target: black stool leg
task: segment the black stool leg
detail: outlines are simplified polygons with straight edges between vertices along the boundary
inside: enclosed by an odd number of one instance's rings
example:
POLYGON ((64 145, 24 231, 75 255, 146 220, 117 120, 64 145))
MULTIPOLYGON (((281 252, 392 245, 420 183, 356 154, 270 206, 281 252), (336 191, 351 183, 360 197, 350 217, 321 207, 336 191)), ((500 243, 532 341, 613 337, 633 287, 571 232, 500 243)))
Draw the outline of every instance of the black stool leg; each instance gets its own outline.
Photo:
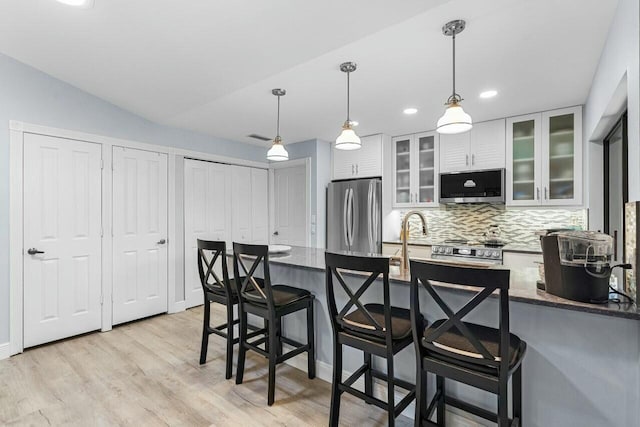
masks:
POLYGON ((334 337, 334 344, 333 367, 332 391, 330 409, 330 421, 329 425, 332 427, 337 427, 339 423, 340 403, 340 397, 341 393, 339 387, 342 381, 342 345, 338 343, 337 337, 334 337))
POLYGON ((373 396, 373 385, 371 369, 372 369, 372 358, 371 353, 364 352, 364 364, 368 367, 364 374, 365 388, 365 394, 370 395, 368 396, 373 396))
POLYGON ((226 367, 226 371, 225 378, 230 379, 232 375, 233 347, 234 333, 234 323, 233 308, 234 306, 232 302, 228 301, 227 306, 227 336, 226 367))
POLYGON ((387 385, 388 391, 387 390, 388 411, 388 427, 395 427, 395 400, 394 369, 394 365, 393 354, 388 348, 387 367, 387 385))
POLYGON ((204 311, 203 327, 200 360, 201 365, 205 363, 207 354, 208 347, 209 335, 210 307, 210 303, 205 298, 204 311))
POLYGON ((522 427, 522 374, 521 370, 522 368, 522 364, 514 373, 512 378, 513 406, 513 418, 518 420, 518 427, 522 427))
POLYGON ((445 408, 445 397, 446 393, 445 386, 445 378, 438 375, 436 381, 437 385, 437 389, 440 394, 440 397, 438 401, 437 408, 437 425, 443 427, 445 426, 445 419, 446 421, 445 413, 446 409, 445 408))
POLYGON ((277 360, 279 349, 277 326, 279 319, 274 322, 269 322, 269 339, 268 337, 270 351, 269 352, 268 391, 268 406, 272 406, 275 399, 275 375, 277 360))
POLYGON ((246 350, 245 345, 247 338, 247 314, 239 308, 240 327, 239 334, 239 345, 238 358, 236 378, 236 384, 242 384, 243 378, 245 360, 246 354, 246 350))
POLYGON ((508 387, 507 389, 508 379, 506 378, 500 379, 498 399, 498 427, 509 427, 508 410, 508 387))
POLYGON ((422 420, 426 415, 427 379, 426 373, 422 369, 421 363, 419 361, 417 365, 416 380, 416 399, 415 404, 414 427, 418 427, 422 425, 422 420))
POLYGON ((314 323, 314 312, 313 301, 311 301, 307 310, 307 338, 309 347, 307 352, 308 364, 308 379, 314 379, 316 374, 315 371, 315 346, 314 323))

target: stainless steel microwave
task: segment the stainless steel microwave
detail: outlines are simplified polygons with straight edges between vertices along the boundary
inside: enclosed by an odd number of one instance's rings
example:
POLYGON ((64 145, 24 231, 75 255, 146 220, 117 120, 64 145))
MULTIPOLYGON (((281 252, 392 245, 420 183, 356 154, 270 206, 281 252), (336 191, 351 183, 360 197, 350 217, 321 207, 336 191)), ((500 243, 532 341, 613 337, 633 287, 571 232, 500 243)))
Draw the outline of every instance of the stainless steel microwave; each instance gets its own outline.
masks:
POLYGON ((440 203, 492 203, 496 204, 505 203, 505 168, 476 171, 445 173, 440 174, 440 195, 439 199, 440 203))

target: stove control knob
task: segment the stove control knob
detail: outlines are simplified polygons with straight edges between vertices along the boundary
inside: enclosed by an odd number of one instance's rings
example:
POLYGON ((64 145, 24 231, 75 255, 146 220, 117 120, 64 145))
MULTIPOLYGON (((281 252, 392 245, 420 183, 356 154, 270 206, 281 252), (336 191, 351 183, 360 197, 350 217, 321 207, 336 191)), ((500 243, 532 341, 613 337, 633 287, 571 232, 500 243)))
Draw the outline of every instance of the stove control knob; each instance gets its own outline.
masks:
POLYGON ((498 251, 493 251, 492 256, 494 258, 499 258, 500 256, 500 252, 498 251))
POLYGON ((439 247, 437 246, 433 246, 432 249, 432 253, 437 254, 439 251, 439 247))
POLYGON ((451 247, 447 247, 445 251, 445 253, 449 255, 452 254, 452 249, 451 247))
POLYGON ((487 250, 485 250, 482 255, 485 257, 490 257, 491 255, 491 251, 487 250))

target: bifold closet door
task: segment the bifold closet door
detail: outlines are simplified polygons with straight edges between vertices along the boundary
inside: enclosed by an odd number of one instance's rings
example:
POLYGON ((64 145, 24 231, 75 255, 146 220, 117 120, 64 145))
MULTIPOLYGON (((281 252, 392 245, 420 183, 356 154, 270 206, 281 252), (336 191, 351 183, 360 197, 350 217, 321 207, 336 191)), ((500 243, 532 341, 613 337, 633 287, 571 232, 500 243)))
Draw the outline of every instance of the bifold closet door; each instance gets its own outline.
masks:
POLYGON ((101 251, 101 145, 86 142, 26 133, 24 141, 24 348, 100 329, 101 325, 102 264, 101 251))
MULTIPOLYGON (((222 164, 195 160, 185 159, 185 191, 184 216, 185 238, 184 253, 185 265, 185 302, 187 308, 203 304, 203 295, 197 267, 197 239, 220 240, 226 241, 229 248, 231 248, 231 172, 230 166, 222 164)), ((218 276, 222 278, 221 263, 216 263, 215 269, 218 276)))
POLYGON ((168 283, 167 224, 167 154, 119 147, 113 147, 113 325, 168 311, 167 287, 168 283))

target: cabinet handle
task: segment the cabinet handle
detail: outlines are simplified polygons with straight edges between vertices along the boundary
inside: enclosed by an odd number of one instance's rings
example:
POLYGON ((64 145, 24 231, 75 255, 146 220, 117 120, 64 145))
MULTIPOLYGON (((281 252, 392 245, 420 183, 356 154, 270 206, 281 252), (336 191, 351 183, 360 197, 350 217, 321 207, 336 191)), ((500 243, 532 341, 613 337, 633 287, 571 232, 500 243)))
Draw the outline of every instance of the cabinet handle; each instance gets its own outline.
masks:
POLYGON ((352 165, 352 175, 356 174, 355 173, 355 167, 353 163, 352 165))
POLYGON ((536 200, 539 200, 540 198, 540 189, 538 186, 536 189, 536 200))
POLYGON ((471 156, 472 162, 471 162, 473 166, 475 163, 475 154, 472 154, 472 158, 471 156))
POLYGON ((466 166, 470 165, 469 164, 469 156, 467 153, 466 158, 466 166))
POLYGON ((355 165, 356 169, 356 175, 359 174, 358 168, 358 164, 355 165))
POLYGON ((545 185, 544 190, 544 194, 545 200, 548 200, 548 189, 545 185))

